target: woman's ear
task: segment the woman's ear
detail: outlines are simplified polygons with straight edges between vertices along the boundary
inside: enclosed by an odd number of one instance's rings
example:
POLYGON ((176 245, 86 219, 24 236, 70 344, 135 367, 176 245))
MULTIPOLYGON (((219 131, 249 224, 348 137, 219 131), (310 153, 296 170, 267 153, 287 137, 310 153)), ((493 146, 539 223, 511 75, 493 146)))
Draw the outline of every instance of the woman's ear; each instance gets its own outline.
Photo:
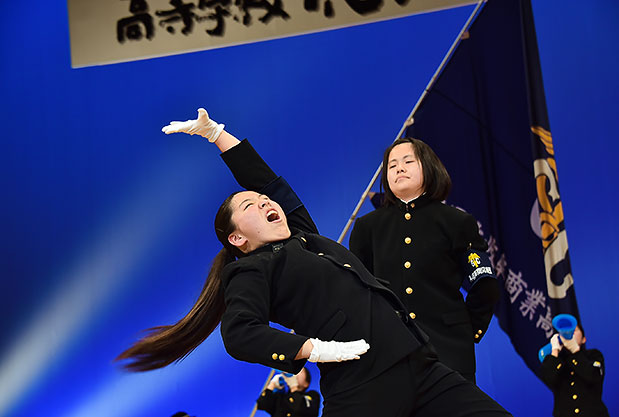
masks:
POLYGON ((237 232, 232 232, 228 237, 228 239, 229 243, 236 247, 241 248, 247 243, 247 238, 237 232))

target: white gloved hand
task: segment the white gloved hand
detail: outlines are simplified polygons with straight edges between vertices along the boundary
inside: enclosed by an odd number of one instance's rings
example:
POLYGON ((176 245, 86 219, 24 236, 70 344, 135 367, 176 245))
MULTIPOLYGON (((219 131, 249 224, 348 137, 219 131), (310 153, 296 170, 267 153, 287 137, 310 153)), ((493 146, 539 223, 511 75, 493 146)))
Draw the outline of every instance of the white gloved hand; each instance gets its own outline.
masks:
POLYGON ((278 373, 271 379, 271 380, 267 387, 267 388, 272 390, 276 389, 280 390, 284 388, 284 387, 280 382, 280 378, 282 375, 278 373))
POLYGON ((571 353, 575 353, 579 351, 580 350, 580 346, 577 342, 575 336, 570 339, 565 339, 565 338, 561 336, 561 340, 563 344, 571 353))
POLYGON ((555 334, 551 337, 550 341, 552 348, 553 351, 558 350, 560 351, 562 348, 562 346, 559 340, 559 334, 555 334))
POLYGON ((195 120, 188 120, 183 122, 177 121, 173 121, 168 125, 162 128, 162 131, 167 134, 181 132, 193 135, 199 135, 205 137, 212 143, 218 139, 225 126, 224 124, 219 124, 211 119, 209 117, 207 112, 203 107, 198 110, 198 118, 195 120))
POLYGON ((310 340, 313 346, 313 348, 308 359, 311 362, 338 362, 356 359, 359 359, 362 354, 366 353, 370 347, 368 343, 362 339, 348 342, 324 341, 312 338, 310 340))

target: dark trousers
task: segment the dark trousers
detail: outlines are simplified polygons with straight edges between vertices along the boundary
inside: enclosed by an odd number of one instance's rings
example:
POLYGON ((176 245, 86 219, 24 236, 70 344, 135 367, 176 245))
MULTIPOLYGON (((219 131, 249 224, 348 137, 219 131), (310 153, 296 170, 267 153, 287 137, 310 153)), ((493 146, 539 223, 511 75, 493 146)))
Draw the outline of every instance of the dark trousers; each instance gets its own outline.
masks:
POLYGON ((466 417, 470 416, 503 417, 511 415, 475 385, 436 360, 432 350, 424 347, 408 356, 377 377, 357 387, 325 399, 323 417, 466 417))

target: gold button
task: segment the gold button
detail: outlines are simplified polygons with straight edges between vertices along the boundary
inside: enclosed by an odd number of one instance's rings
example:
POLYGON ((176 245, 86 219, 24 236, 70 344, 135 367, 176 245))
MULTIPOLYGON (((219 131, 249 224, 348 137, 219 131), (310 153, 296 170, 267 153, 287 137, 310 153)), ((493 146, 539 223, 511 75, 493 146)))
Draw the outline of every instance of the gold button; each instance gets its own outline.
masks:
POLYGON ((573 411, 577 414, 580 412, 579 408, 577 408, 573 411))
POLYGON ((412 312, 410 312, 409 315, 411 319, 415 319, 416 318, 416 314, 412 312))
POLYGON ((477 339, 480 337, 479 334, 475 334, 474 336, 476 340, 477 339))
POLYGON ((483 332, 482 330, 478 330, 478 332, 476 332, 480 335, 484 333, 483 332))
POLYGON ((570 384, 570 386, 574 386, 575 382, 573 380, 570 384))
POLYGON ((292 403, 294 402, 294 399, 291 397, 289 397, 289 402, 292 403))
POLYGON ((407 261, 404 263, 404 267, 407 269, 409 269, 411 266, 411 262, 407 261))
POLYGON ((576 400, 578 397, 579 396, 575 394, 572 396, 573 400, 576 400))
POLYGON ((415 203, 413 202, 410 203, 411 208, 414 208, 415 207, 415 203))
POLYGON ((285 359, 285 355, 281 354, 279 356, 279 360, 282 361, 286 360, 285 359))
POLYGON ((287 413, 286 416, 289 417, 291 416, 291 413, 287 413))
POLYGON ((574 375, 574 371, 572 371, 571 370, 570 375, 574 375))
POLYGON ((411 215, 410 213, 405 213, 404 217, 406 220, 410 220, 412 216, 411 215))
POLYGON ((344 267, 351 268, 351 265, 346 263, 347 264, 343 264, 344 267))
POLYGON ((273 353, 272 355, 272 359, 275 360, 279 359, 278 358, 278 354, 277 353, 273 353))
POLYGON ((560 362, 557 366, 557 369, 560 369, 562 365, 560 362))
POLYGON ((404 240, 405 244, 410 244, 412 241, 413 240, 409 237, 406 237, 404 240))
POLYGON ((579 363, 574 359, 573 358, 572 362, 575 366, 576 365, 579 363))
POLYGON ((325 254, 321 252, 317 254, 319 255, 317 256, 322 256, 325 254))
POLYGON ((265 396, 266 394, 264 391, 261 395, 261 396, 265 396))
POLYGON ((406 291, 407 294, 412 294, 413 290, 411 287, 407 287, 405 291, 406 291))
POLYGON ((303 237, 301 237, 301 239, 303 242, 307 242, 307 240, 303 237))

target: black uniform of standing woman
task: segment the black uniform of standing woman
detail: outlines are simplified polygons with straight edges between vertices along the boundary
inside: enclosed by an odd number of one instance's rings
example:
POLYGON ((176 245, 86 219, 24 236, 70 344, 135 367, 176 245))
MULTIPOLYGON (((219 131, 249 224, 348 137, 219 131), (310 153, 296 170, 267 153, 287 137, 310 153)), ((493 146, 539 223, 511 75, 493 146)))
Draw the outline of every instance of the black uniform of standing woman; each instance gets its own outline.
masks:
POLYGON ((216 235, 224 247, 215 260, 199 299, 188 314, 176 324, 158 327, 120 355, 118 359, 131 359, 125 366, 132 370, 141 371, 163 367, 186 356, 209 335, 220 322, 223 341, 229 354, 239 360, 257 363, 298 374, 307 360, 319 363, 321 391, 325 397, 323 416, 473 416, 485 411, 484 417, 510 415, 479 389, 437 361, 434 352, 426 343, 428 339, 407 316, 399 299, 375 279, 352 253, 332 240, 320 236, 308 212, 286 182, 275 174, 246 141, 240 142, 207 116, 206 110, 199 109, 199 119, 173 123, 163 129, 167 133, 182 132, 204 136, 217 145, 224 160, 241 186, 249 190, 232 194, 220 207, 215 220, 216 235), (269 320, 296 330, 294 335, 269 326, 269 320))
POLYGON ((460 373, 470 381, 475 382, 475 355, 474 344, 480 341, 488 327, 499 295, 498 288, 486 251, 488 246, 479 234, 476 220, 471 215, 442 203, 451 189, 451 180, 444 166, 429 146, 420 140, 403 138, 394 142, 383 154, 382 185, 385 192, 384 206, 356 220, 350 239, 350 250, 357 255, 372 274, 389 282, 389 288, 395 292, 407 308, 407 315, 428 334, 441 362, 460 373), (460 291, 462 285, 469 291, 465 302, 460 291))

